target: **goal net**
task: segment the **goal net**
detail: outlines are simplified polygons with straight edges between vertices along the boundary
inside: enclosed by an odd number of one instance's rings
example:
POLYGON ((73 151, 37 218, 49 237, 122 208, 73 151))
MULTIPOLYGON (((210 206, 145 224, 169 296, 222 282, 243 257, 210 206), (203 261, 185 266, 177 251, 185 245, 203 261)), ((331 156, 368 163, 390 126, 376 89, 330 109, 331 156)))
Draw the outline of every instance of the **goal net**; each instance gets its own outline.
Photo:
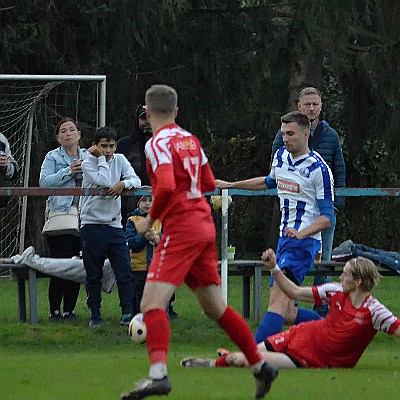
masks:
MULTIPOLYGON (((90 144, 94 128, 105 124, 105 76, 54 76, 0 75, 0 130, 7 138, 10 143, 11 151, 20 168, 17 180, 10 182, 10 186, 23 187, 37 187, 39 179, 41 165, 47 152, 58 147, 55 134, 55 127, 61 118, 70 117, 76 120, 82 133, 81 147, 90 144)), ((40 255, 48 255, 47 247, 41 233, 44 220, 45 197, 31 197, 13 196, 5 208, 0 209, 0 257, 4 259, 20 252, 29 245, 33 245, 40 255)))

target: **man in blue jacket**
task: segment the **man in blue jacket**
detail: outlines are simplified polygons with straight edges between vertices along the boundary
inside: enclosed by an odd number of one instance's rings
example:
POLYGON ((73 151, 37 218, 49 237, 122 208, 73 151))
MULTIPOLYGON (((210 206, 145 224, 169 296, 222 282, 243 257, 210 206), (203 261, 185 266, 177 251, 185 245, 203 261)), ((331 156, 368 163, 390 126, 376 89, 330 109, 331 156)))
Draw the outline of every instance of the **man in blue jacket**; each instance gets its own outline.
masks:
MULTIPOLYGON (((345 185, 345 165, 338 133, 324 120, 319 119, 322 108, 321 94, 319 90, 313 87, 306 87, 299 93, 298 110, 307 115, 311 124, 311 132, 308 143, 310 149, 318 152, 331 169, 333 175, 335 188, 343 188, 345 185)), ((331 257, 336 221, 336 216, 330 227, 322 231, 322 261, 330 261, 331 257)), ((272 146, 272 158, 277 150, 283 146, 282 134, 279 129, 272 146)), ((334 206, 335 216, 344 206, 344 197, 335 196, 334 206)), ((315 276, 313 284, 314 286, 325 283, 330 281, 330 277, 326 276, 315 276)), ((325 317, 328 311, 328 306, 313 307, 321 316, 325 317)), ((324 269, 316 265, 316 269, 329 271, 329 269, 324 269)))

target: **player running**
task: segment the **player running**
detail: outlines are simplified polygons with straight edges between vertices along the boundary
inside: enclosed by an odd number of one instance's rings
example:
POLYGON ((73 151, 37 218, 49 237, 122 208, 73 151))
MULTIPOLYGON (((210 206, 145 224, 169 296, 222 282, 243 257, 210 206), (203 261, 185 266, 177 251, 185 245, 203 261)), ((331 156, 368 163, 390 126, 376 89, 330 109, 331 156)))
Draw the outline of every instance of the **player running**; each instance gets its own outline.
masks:
POLYGON ((256 386, 255 399, 262 399, 268 392, 277 375, 276 369, 269 366, 262 358, 247 324, 241 316, 224 302, 220 288, 217 251, 215 243, 216 235, 210 207, 203 195, 204 192, 215 190, 215 179, 205 154, 198 139, 175 123, 178 110, 177 105, 177 92, 167 85, 155 85, 146 91, 146 116, 151 125, 153 136, 146 144, 145 150, 147 159, 148 172, 152 186, 154 201, 147 218, 139 221, 136 226, 138 233, 144 233, 149 230, 156 219, 160 220, 164 228, 164 234, 156 250, 149 269, 141 305, 147 329, 146 343, 150 365, 149 378, 139 383, 132 391, 122 396, 123 400, 140 399, 150 396, 168 394, 172 388, 167 373, 167 355, 170 339, 170 329, 167 315, 165 310, 172 295, 178 286, 185 282, 195 294, 206 315, 216 321, 245 355, 254 377, 256 386))

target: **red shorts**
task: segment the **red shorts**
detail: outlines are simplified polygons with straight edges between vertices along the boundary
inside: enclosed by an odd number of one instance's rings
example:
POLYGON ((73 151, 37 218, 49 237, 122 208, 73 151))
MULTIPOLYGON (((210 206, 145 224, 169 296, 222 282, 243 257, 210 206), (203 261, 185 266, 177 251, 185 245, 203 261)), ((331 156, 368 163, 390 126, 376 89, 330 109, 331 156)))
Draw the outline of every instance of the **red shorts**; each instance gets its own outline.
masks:
POLYGON ((194 241, 186 235, 178 234, 168 235, 164 234, 156 249, 153 259, 150 265, 147 277, 147 281, 156 281, 170 283, 179 287, 184 281, 193 291, 199 286, 205 287, 212 285, 220 285, 221 281, 218 270, 218 258, 216 246, 214 241, 203 242, 198 240, 194 241))
POLYGON ((278 352, 284 353, 295 359, 303 368, 321 368, 326 367, 320 358, 318 352, 313 344, 312 335, 309 329, 304 328, 313 328, 314 323, 308 322, 309 323, 291 326, 289 330, 284 331, 271 336, 266 339, 275 351, 278 352))

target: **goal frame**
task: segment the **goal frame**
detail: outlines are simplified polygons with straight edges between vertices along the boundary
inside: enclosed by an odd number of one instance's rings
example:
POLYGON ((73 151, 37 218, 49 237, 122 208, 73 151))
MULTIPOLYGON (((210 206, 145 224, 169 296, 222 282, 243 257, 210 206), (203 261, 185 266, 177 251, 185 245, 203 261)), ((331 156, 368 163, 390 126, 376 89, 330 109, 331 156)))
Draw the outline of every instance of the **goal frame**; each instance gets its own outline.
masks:
MULTIPOLYGON (((57 81, 100 82, 99 93, 98 121, 101 127, 106 125, 106 84, 107 80, 106 75, 49 75, 45 74, 41 75, 21 74, 0 74, 0 81, 44 81, 48 82, 57 81)), ((31 150, 32 140, 33 122, 35 107, 35 103, 30 110, 27 123, 28 125, 28 133, 26 145, 26 155, 25 168, 23 180, 23 187, 28 188, 29 184, 30 172, 31 150)), ((19 251, 21 254, 25 247, 26 223, 28 199, 27 196, 23 196, 21 211, 22 212, 21 219, 19 241, 19 251)))

